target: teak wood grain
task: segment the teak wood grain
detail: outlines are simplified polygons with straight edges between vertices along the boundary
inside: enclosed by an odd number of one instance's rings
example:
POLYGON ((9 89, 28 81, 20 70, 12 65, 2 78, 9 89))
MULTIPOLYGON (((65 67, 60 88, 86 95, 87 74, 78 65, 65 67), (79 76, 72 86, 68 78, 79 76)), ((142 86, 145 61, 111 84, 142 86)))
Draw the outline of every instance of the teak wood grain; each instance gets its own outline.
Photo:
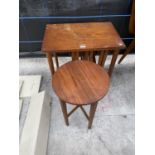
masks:
POLYGON ((125 45, 111 22, 91 22, 89 23, 76 23, 56 24, 47 24, 45 31, 42 48, 42 51, 47 52, 66 52, 70 51, 74 52, 79 51, 90 50, 113 49, 117 48, 120 49, 125 48, 125 45))
POLYGON ((62 52, 65 53, 71 53, 72 58, 73 62, 75 60, 79 60, 79 59, 92 61, 96 63, 97 63, 103 67, 109 50, 113 52, 113 57, 108 72, 109 76, 111 76, 114 68, 117 57, 119 53, 119 50, 125 48, 125 45, 116 30, 111 22, 91 22, 87 23, 79 23, 57 24, 47 24, 45 31, 42 47, 42 51, 46 53, 51 73, 51 75, 53 75, 55 71, 55 69, 53 65, 53 60, 52 58, 54 55, 57 68, 58 69, 59 68, 59 64, 57 54, 62 52), (99 61, 100 62, 96 62, 95 56, 96 52, 97 50, 100 56, 99 61))
POLYGON ((83 105, 96 103, 99 100, 105 96, 108 91, 109 85, 109 77, 107 73, 103 68, 96 64, 92 62, 84 60, 74 60, 76 61, 69 62, 60 67, 54 74, 52 80, 52 85, 55 92, 62 101, 72 104, 77 105, 83 105))

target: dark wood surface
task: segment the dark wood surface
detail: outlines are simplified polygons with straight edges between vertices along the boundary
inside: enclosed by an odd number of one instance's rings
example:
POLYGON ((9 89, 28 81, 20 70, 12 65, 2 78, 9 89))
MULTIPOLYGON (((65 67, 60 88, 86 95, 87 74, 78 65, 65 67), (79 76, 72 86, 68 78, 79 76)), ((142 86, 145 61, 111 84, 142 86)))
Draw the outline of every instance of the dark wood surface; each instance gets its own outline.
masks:
POLYGON ((135 34, 135 0, 133 0, 132 6, 130 19, 129 22, 129 31, 131 34, 135 34))
POLYGON ((114 27, 111 22, 91 22, 89 23, 79 23, 59 24, 47 24, 45 31, 42 48, 43 53, 44 52, 65 52, 72 51, 72 52, 88 50, 89 51, 93 50, 112 49, 118 48, 119 49, 125 48, 125 45, 114 27))
POLYGON ((74 60, 76 61, 69 62, 59 68, 54 74, 52 80, 52 85, 55 92, 62 101, 72 104, 77 105, 82 105, 95 103, 103 97, 105 96, 108 91, 109 85, 109 77, 107 73, 103 68, 96 64, 92 62, 83 60, 74 60))

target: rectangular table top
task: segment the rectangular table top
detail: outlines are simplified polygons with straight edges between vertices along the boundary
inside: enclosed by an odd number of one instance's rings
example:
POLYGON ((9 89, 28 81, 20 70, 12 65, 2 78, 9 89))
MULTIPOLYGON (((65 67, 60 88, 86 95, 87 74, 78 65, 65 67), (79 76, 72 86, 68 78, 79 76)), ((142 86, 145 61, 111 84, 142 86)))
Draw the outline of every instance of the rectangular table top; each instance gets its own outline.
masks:
POLYGON ((112 49, 118 48, 121 49, 125 48, 125 45, 111 22, 92 22, 88 23, 76 23, 56 24, 47 24, 46 26, 42 47, 42 51, 47 52, 67 52, 72 51, 70 52, 77 51, 82 51, 89 50, 89 51, 93 50, 112 49))

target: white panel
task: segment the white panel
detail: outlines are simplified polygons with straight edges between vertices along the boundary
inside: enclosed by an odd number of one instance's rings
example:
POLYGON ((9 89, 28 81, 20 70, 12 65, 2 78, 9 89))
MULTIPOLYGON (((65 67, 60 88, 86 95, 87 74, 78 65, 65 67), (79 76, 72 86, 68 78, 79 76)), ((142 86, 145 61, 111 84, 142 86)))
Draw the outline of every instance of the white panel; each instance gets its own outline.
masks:
POLYGON ((45 91, 42 92, 31 97, 29 108, 22 133, 20 141, 20 155, 46 155, 47 142, 48 138, 49 127, 50 119, 50 100, 49 96, 46 95, 45 91))
POLYGON ((21 76, 19 77, 20 81, 23 81, 24 82, 22 86, 22 91, 21 89, 20 97, 29 97, 33 95, 34 94, 38 93, 39 91, 41 80, 41 75, 28 75, 26 76, 21 76))

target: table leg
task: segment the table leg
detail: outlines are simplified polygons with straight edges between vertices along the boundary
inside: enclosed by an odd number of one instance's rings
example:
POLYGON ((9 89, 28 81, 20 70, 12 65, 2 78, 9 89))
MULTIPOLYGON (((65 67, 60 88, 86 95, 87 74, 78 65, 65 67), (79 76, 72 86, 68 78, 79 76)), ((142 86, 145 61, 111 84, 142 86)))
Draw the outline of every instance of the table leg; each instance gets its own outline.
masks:
POLYGON ((88 125, 88 129, 91 129, 94 117, 97 106, 97 103, 93 103, 95 104, 91 104, 90 111, 89 121, 88 125))
POLYGON ((89 61, 92 61, 93 63, 94 57, 93 59, 94 53, 95 52, 91 51, 89 53, 89 61))
POLYGON ((85 50, 83 60, 89 60, 89 53, 90 52, 86 51, 85 50))
POLYGON ((72 52, 72 61, 77 60, 79 60, 79 52, 72 52))
POLYGON ((125 57, 126 57, 129 52, 131 52, 132 48, 133 50, 135 46, 135 40, 132 40, 132 41, 128 47, 123 55, 120 59, 118 63, 119 65, 125 57))
POLYGON ((119 49, 115 49, 117 50, 113 51, 113 54, 110 66, 108 72, 109 76, 111 77, 113 71, 117 58, 117 57, 119 53, 119 49))
POLYGON ((48 61, 49 66, 51 74, 52 76, 54 74, 55 70, 54 71, 54 66, 52 56, 52 54, 48 54, 50 53, 46 54, 48 61))
POLYGON ((63 114, 66 125, 68 126, 69 124, 67 113, 67 109, 66 104, 64 101, 60 100, 61 107, 63 114))
POLYGON ((57 69, 59 68, 59 66, 58 57, 56 53, 54 53, 55 60, 57 69))
POLYGON ((96 63, 95 52, 93 55, 93 62, 96 63))
POLYGON ((100 54, 98 63, 100 66, 104 67, 105 62, 108 54, 108 51, 106 49, 105 51, 101 51, 100 54))

